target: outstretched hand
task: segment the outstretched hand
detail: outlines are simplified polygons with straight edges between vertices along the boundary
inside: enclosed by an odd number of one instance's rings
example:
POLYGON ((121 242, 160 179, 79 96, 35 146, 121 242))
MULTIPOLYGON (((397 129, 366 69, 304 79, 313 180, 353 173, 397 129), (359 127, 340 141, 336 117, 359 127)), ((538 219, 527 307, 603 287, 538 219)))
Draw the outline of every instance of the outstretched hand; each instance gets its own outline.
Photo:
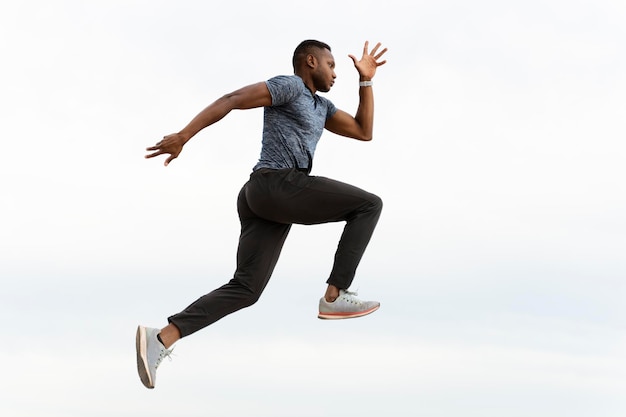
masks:
POLYGON ((160 141, 153 146, 146 149, 148 151, 154 151, 154 152, 145 156, 147 159, 155 157, 164 154, 169 154, 169 156, 164 163, 165 167, 180 154, 186 141, 180 134, 176 133, 177 134, 171 134, 166 136, 160 141))
POLYGON ((387 53, 387 48, 385 48, 379 52, 378 51, 381 45, 380 41, 371 51, 368 51, 369 43, 367 40, 364 45, 362 58, 359 60, 353 55, 349 55, 353 62, 362 80, 371 80, 374 76, 378 67, 386 63, 386 60, 379 61, 383 54, 387 53))

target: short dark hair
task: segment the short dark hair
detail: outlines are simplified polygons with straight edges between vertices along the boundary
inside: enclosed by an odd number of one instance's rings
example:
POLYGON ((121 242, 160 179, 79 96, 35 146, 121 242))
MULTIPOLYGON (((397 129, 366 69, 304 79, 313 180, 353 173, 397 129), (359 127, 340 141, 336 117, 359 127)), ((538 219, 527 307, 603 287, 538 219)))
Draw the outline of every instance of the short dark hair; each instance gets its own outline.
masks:
POLYGON ((315 40, 305 40, 298 45, 295 50, 293 55, 292 64, 295 72, 301 60, 306 59, 306 56, 312 53, 314 49, 327 49, 330 53, 331 48, 328 44, 315 40))

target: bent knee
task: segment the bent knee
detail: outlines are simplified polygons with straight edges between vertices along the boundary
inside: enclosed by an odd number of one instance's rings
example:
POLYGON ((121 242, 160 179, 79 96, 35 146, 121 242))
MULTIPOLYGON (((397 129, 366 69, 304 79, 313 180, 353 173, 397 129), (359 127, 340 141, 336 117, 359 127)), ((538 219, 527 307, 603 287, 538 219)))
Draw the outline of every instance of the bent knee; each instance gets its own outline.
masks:
POLYGON ((260 299, 261 293, 262 292, 251 292, 246 294, 246 296, 242 298, 242 301, 244 305, 244 307, 249 307, 253 305, 260 299))
POLYGON ((383 201, 379 196, 372 194, 371 197, 370 202, 372 211, 381 212, 383 207, 383 201))

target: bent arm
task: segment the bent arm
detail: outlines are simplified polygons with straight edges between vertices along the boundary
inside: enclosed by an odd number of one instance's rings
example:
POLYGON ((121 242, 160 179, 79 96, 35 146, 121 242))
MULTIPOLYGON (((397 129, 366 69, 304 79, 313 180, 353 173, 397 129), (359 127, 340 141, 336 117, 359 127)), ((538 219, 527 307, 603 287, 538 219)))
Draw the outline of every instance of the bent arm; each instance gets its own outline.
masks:
MULTIPOLYGON (((354 117, 343 111, 339 110, 330 118, 326 121, 325 128, 334 133, 344 136, 364 141, 371 141, 373 133, 374 99, 371 83, 367 86, 359 86, 359 105, 355 116, 354 117)), ((376 73, 378 67, 383 65, 387 62, 379 59, 386 53, 387 47, 378 53, 381 44, 377 43, 371 51, 367 51, 370 43, 366 41, 363 48, 363 55, 359 61, 354 55, 349 55, 353 62, 359 74, 360 81, 365 81, 370 82, 376 73)))
POLYGON ((339 110, 330 118, 326 121, 325 128, 334 133, 343 136, 365 141, 370 141, 373 135, 374 101, 372 87, 359 87, 359 105, 355 116, 354 117, 344 111, 339 110))

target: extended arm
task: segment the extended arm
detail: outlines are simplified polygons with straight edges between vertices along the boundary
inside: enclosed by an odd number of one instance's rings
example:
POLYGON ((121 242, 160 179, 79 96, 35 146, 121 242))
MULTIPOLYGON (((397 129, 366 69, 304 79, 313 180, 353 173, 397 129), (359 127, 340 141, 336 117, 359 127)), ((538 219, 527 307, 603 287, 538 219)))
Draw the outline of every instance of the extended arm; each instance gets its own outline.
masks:
MULTIPOLYGON (((326 123, 325 128, 336 134, 364 141, 372 140, 373 128, 374 100, 372 86, 359 86, 359 105, 356 113, 354 117, 342 110, 338 110, 326 123)), ((381 45, 379 42, 369 53, 368 49, 368 43, 366 40, 363 50, 363 56, 358 62, 355 56, 349 55, 352 60, 359 74, 360 81, 371 81, 375 74, 378 67, 386 63, 386 60, 378 61, 387 50, 385 47, 381 52, 377 52, 381 45)))
POLYGON ((170 154, 164 164, 166 166, 174 159, 178 157, 184 145, 201 130, 217 122, 227 115, 231 110, 238 109, 248 109, 267 106, 271 105, 271 96, 264 81, 244 87, 223 96, 208 106, 189 122, 189 124, 179 132, 165 136, 164 138, 153 146, 146 149, 154 152, 145 156, 151 158, 164 154, 170 154))

